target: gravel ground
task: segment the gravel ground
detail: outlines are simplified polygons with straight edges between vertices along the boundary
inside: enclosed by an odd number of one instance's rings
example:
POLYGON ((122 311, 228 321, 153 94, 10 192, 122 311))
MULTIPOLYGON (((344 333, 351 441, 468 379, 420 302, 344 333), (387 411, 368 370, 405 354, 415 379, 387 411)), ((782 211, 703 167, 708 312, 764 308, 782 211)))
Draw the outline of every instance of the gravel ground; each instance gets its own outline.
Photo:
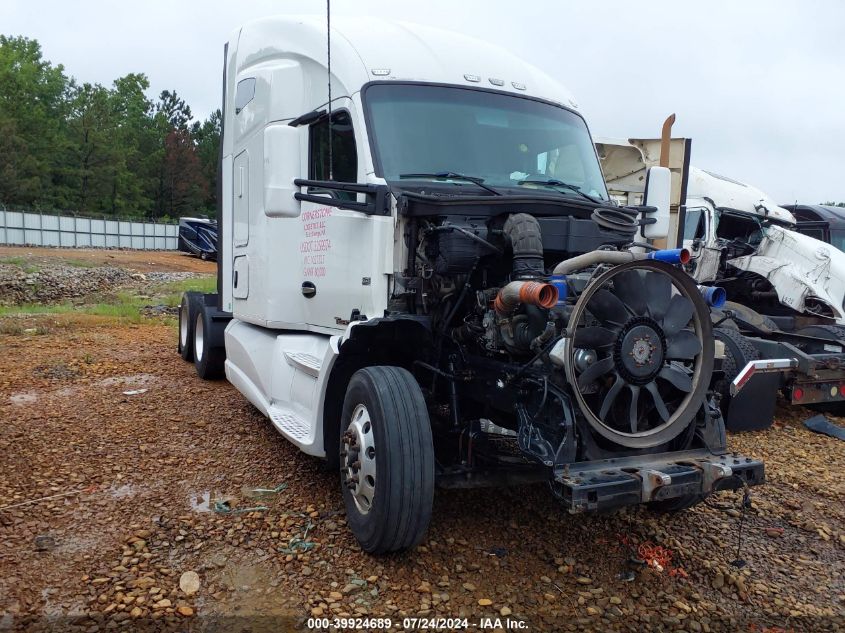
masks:
POLYGON ((133 280, 132 273, 118 267, 99 267, 86 270, 86 274, 80 274, 80 270, 71 266, 59 264, 52 264, 36 269, 25 269, 17 265, 0 263, 0 304, 9 305, 29 303, 53 303, 86 296, 94 293, 109 291, 128 284, 133 280))
POLYGON ((11 259, 25 259, 28 264, 35 266, 66 261, 89 266, 118 266, 144 273, 153 271, 174 272, 194 272, 210 274, 216 272, 216 264, 176 251, 152 251, 92 248, 61 248, 6 246, 0 246, 0 261, 11 259))
POLYGON ((52 262, 35 269, 23 268, 15 264, 4 264, 0 259, 0 305, 36 304, 49 304, 89 297, 92 294, 112 292, 117 290, 131 288, 139 289, 153 283, 160 284, 207 276, 203 273, 182 271, 178 272, 167 272, 155 271, 143 273, 120 267, 107 266, 86 268, 81 268, 52 262))
POLYGON ((0 246, 0 306, 32 303, 43 304, 83 299, 95 294, 101 294, 123 289, 141 289, 150 284, 162 284, 216 274, 216 264, 173 251, 129 251, 98 249, 77 249, 6 247, 0 246))
MULTIPOLYGON (((640 508, 602 516, 565 515, 544 487, 438 492, 427 542, 411 553, 375 558, 362 553, 345 525, 337 477, 284 441, 252 406, 225 382, 205 383, 175 353, 176 327, 154 320, 130 325, 103 317, 75 313, 26 317, 22 335, 0 335, 0 590, 0 630, 162 630, 265 631, 307 630, 309 617, 386 617, 401 629, 404 618, 465 618, 470 631, 522 622, 526 630, 635 631, 845 631, 845 443, 807 431, 800 423, 810 412, 800 408, 780 410, 775 428, 730 437, 731 447, 766 460, 768 483, 752 491, 752 508, 745 513, 739 553, 740 498, 727 493, 678 516, 656 516, 640 508), (642 557, 663 562, 660 568, 631 561, 642 557)), ((159 283, 149 273, 174 273, 163 263, 132 283, 159 283)))
POLYGON ((119 326, 81 317, 40 337, 0 337, 0 451, 0 507, 46 497, 43 501, 0 510, 0 627, 35 629, 50 622, 87 631, 179 626, 202 630, 277 630, 306 625, 308 616, 384 615, 399 623, 404 616, 466 617, 471 625, 486 616, 525 621, 531 630, 796 630, 841 630, 845 613, 845 491, 841 477, 845 460, 845 443, 809 432, 799 424, 806 411, 783 412, 776 429, 731 437, 732 447, 765 458, 770 483, 756 490, 745 522, 740 570, 729 564, 737 558, 738 498, 730 494, 675 517, 656 517, 641 509, 604 516, 565 516, 543 487, 482 491, 438 491, 429 539, 414 552, 379 559, 362 554, 345 526, 337 479, 279 437, 268 422, 225 382, 203 383, 175 353, 174 328, 161 325, 119 326), (631 549, 646 541, 669 549, 673 560, 663 571, 629 564, 631 549), (268 509, 223 515, 208 509, 224 499, 235 511, 259 505, 268 509), (282 485, 283 491, 256 497, 253 488, 282 485), (196 572, 200 588, 193 594, 190 573, 180 589, 184 572, 196 572))

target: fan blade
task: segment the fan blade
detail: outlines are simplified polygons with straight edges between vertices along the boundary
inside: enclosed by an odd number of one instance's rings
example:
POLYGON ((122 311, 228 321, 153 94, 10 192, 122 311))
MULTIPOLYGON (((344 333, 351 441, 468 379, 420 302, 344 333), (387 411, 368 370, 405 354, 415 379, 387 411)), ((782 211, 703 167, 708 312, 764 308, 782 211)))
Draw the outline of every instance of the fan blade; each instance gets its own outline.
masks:
POLYGON ((658 390, 657 385, 653 380, 645 385, 645 389, 651 394, 658 413, 664 422, 668 421, 670 417, 669 411, 667 409, 664 401, 658 390))
POLYGON ((645 285, 649 314, 656 320, 660 321, 666 313, 671 298, 672 286, 671 279, 666 275, 662 273, 653 271, 648 271, 645 277, 645 285))
POLYGON ((574 337, 574 345, 579 348, 586 348, 590 349, 604 347, 611 345, 616 341, 616 333, 606 328, 596 326, 583 328, 576 330, 574 337))
POLYGON ((611 370, 614 366, 614 361, 612 357, 609 357, 598 361, 586 369, 578 378, 578 383, 579 387, 583 388, 591 384, 611 370))
POLYGON ((640 390, 640 386, 629 385, 631 392, 631 399, 629 411, 629 418, 631 433, 636 434, 638 430, 638 403, 640 390))
POLYGON ((690 330, 682 330, 668 340, 666 355, 668 359, 677 360, 690 360, 700 353, 702 349, 701 340, 690 330))
POLYGON ((614 279, 614 288, 613 293, 628 306, 636 315, 644 315, 647 309, 646 292, 644 283, 642 277, 637 270, 628 270, 617 275, 614 279))
POLYGON ((587 305, 587 310, 596 318, 604 324, 611 324, 622 325, 628 320, 629 314, 624 304, 617 297, 607 290, 602 288, 593 295, 587 305))
POLYGON ((603 422, 609 412, 611 407, 624 386, 625 382, 623 378, 617 374, 615 381, 604 397, 598 416, 603 422))
POLYGON ((690 377, 681 369, 672 365, 665 365, 658 374, 658 377, 665 379, 678 389, 684 392, 690 392, 692 389, 692 382, 690 377))
POLYGON ((667 338, 678 332, 687 325, 692 318, 694 313, 694 307, 691 300, 681 295, 674 295, 671 300, 663 321, 663 329, 667 338))

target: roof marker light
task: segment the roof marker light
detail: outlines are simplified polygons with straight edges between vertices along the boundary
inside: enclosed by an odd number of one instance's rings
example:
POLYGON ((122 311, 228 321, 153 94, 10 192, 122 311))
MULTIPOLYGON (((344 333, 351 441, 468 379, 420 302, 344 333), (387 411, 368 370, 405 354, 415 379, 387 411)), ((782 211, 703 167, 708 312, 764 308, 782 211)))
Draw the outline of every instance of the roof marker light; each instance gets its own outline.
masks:
POLYGON ((489 78, 489 82, 493 85, 498 86, 503 86, 505 82, 502 79, 492 78, 493 77, 489 78))
POLYGON ((468 74, 464 74, 464 77, 466 81, 476 83, 480 82, 480 78, 478 75, 468 74))
POLYGON ((518 90, 526 90, 526 88, 525 84, 518 82, 512 82, 513 89, 514 88, 518 90))
POLYGON ((374 68, 370 70, 374 76, 385 76, 389 75, 391 71, 390 70, 389 68, 374 68))

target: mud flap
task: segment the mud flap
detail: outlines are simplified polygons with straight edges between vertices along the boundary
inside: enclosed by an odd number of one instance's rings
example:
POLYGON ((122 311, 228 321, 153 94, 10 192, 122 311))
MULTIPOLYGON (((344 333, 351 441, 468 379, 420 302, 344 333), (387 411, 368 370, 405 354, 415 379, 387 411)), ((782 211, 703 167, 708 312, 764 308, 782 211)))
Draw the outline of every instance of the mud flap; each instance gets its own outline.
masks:
POLYGON ((770 427, 773 422, 778 390, 782 380, 780 373, 759 373, 752 376, 739 392, 731 398, 725 422, 726 430, 733 432, 740 432, 764 429, 770 427))

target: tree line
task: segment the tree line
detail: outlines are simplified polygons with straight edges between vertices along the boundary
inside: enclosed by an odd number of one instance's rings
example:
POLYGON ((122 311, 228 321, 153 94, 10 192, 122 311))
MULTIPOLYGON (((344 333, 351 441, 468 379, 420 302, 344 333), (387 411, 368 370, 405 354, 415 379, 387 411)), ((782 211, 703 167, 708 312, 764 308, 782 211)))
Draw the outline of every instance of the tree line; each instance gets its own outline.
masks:
POLYGON ((168 218, 213 212, 216 206, 217 168, 222 118, 219 109, 202 121, 194 120, 190 107, 175 91, 164 90, 154 101, 147 96, 150 83, 145 73, 131 73, 117 79, 110 86, 78 82, 62 67, 44 59, 39 43, 33 39, 0 35, 0 203, 11 209, 70 211, 82 215, 108 215, 124 217, 168 218))

